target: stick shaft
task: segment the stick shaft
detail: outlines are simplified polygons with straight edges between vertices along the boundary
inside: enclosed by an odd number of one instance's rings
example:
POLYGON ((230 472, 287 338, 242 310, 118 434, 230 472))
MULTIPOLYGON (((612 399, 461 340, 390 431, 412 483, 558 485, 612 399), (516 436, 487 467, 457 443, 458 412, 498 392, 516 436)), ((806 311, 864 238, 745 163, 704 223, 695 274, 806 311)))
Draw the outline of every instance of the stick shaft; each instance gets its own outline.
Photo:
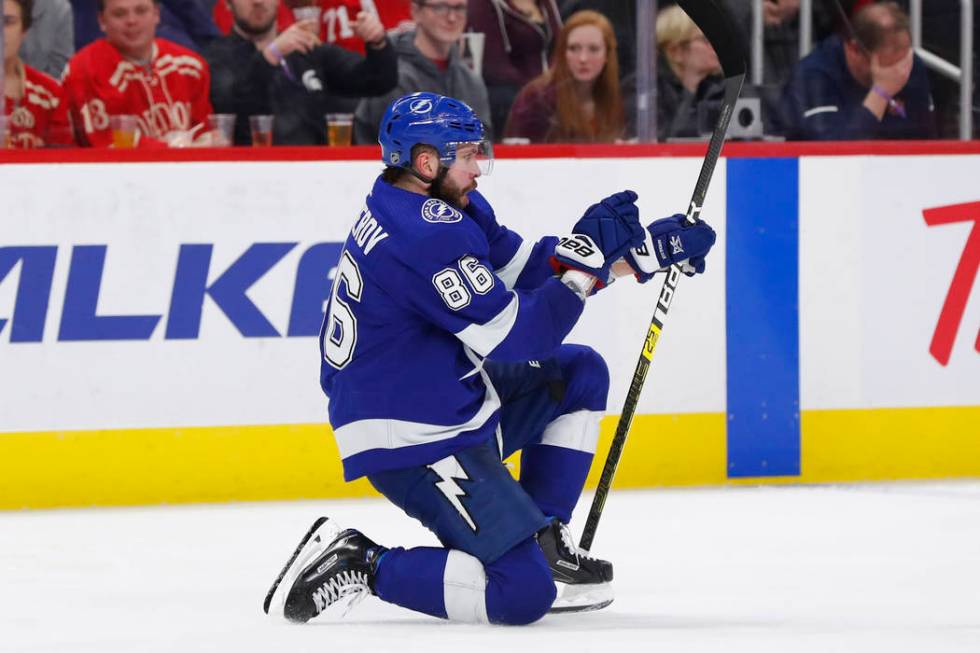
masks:
MULTIPOLYGON (((681 274, 680 266, 672 265, 667 272, 644 343, 602 472, 580 542, 580 548, 587 551, 591 549, 598 526, 633 419, 640 395, 681 274)), ((744 72, 725 79, 725 94, 718 119, 689 206, 686 218, 691 224, 698 218, 723 145, 734 107, 744 80, 744 72)))

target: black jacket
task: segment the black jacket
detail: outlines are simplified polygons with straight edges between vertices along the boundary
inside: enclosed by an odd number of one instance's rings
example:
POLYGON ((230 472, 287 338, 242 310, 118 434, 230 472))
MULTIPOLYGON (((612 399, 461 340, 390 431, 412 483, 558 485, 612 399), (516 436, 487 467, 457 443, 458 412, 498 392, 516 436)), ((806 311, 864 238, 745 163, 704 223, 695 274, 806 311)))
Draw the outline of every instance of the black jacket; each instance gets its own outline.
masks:
MULTIPOLYGON (((676 138, 698 138, 711 132, 724 95, 724 81, 720 76, 714 75, 704 78, 693 94, 685 88, 669 66, 661 59, 658 69, 657 84, 657 139, 661 142, 676 138), (699 110, 705 113, 699 120, 699 110)), ((637 135, 636 114, 636 75, 630 75, 623 81, 622 88, 627 127, 627 136, 631 138, 637 135)))
POLYGON ((251 141, 248 120, 249 115, 271 114, 275 116, 273 142, 278 145, 310 145, 326 143, 325 114, 333 109, 331 99, 337 96, 353 97, 382 95, 394 88, 398 79, 397 56, 391 43, 380 49, 368 48, 366 57, 334 45, 324 44, 307 53, 293 52, 278 66, 271 65, 253 43, 233 33, 212 43, 205 55, 211 69, 211 99, 215 113, 236 113, 235 145, 248 145, 251 141))
POLYGON ((809 55, 800 61, 783 93, 783 112, 787 127, 787 138, 801 140, 931 139, 936 137, 936 126, 933 103, 926 68, 916 55, 908 82, 895 98, 902 106, 905 116, 890 107, 880 122, 862 103, 869 90, 854 79, 847 67, 842 40, 837 36, 832 36, 823 42, 809 55))

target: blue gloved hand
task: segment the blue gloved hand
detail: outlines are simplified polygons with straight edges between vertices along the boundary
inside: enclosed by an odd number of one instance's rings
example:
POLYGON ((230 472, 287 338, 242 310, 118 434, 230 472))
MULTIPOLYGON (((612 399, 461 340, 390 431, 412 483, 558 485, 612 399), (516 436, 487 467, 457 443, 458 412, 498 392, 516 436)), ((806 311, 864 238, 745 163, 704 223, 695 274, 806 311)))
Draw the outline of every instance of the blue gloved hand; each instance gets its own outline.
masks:
POLYGON ((641 284, 649 281, 656 272, 663 270, 676 263, 688 277, 705 271, 705 257, 716 240, 716 234, 708 224, 700 220, 692 224, 687 222, 683 214, 675 215, 655 221, 646 228, 646 237, 643 245, 629 250, 625 257, 641 284))
POLYGON ((631 247, 641 246, 646 232, 640 224, 636 204, 637 194, 628 190, 612 195, 589 207, 573 228, 573 235, 561 239, 556 247, 554 256, 557 272, 573 268, 597 277, 597 289, 612 281, 611 274, 611 265, 624 256, 631 247))

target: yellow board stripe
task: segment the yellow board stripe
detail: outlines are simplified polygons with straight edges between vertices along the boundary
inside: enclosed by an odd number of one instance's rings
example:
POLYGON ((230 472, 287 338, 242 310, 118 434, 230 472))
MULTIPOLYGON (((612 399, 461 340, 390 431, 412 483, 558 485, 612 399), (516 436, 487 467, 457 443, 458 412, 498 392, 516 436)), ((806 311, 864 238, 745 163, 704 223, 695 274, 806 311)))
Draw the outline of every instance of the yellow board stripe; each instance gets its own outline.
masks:
MULTIPOLYGON (((344 484, 337 448, 327 425, 294 425, 139 429, 0 434, 0 509, 312 498, 344 498, 376 495, 365 479, 344 484)), ((818 482, 980 476, 980 407, 805 411, 802 416, 802 476, 728 480, 724 413, 636 416, 614 483, 619 488, 698 485, 818 482)), ((594 487, 616 426, 615 415, 602 420, 600 441, 588 484, 594 487)))
POLYGON ((980 406, 961 407, 804 411, 801 416, 802 442, 802 482, 948 478, 980 476, 980 406))

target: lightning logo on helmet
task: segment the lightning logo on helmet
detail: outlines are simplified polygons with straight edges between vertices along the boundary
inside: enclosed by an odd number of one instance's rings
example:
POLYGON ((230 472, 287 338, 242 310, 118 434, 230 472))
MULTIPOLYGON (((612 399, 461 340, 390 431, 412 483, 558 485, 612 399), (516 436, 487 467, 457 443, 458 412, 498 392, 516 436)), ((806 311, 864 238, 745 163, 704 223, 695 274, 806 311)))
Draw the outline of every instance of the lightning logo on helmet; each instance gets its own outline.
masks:
POLYGON ((409 108, 412 113, 421 114, 430 112, 434 106, 430 99, 420 99, 411 103, 409 108))

